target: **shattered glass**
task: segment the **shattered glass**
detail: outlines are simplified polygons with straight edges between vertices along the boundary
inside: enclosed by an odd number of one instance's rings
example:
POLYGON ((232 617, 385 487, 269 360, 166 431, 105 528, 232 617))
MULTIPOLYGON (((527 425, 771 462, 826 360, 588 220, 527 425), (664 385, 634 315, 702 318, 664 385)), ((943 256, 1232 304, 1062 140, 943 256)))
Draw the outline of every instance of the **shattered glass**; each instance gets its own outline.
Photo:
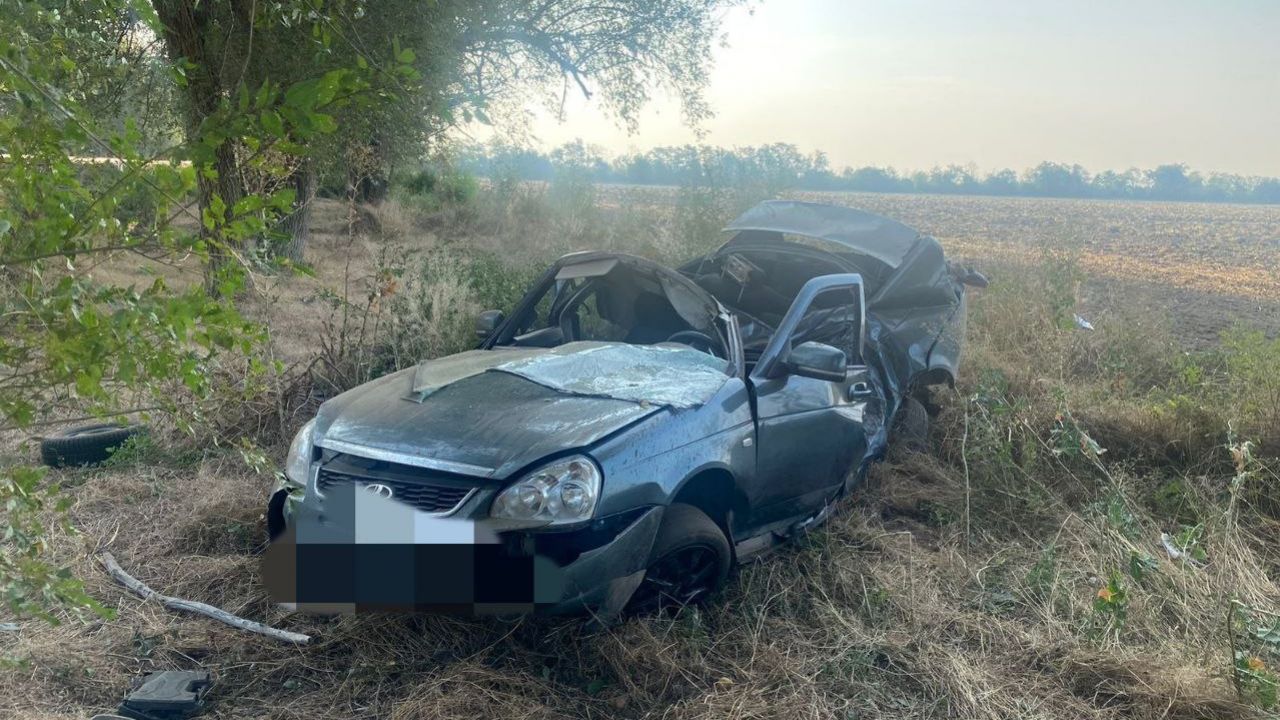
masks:
POLYGON ((671 345, 638 345, 602 342, 574 342, 554 348, 517 348, 498 350, 476 350, 423 363, 415 371, 412 391, 416 399, 420 401, 450 384, 487 371, 505 372, 566 394, 617 399, 644 404, 682 408, 698 407, 708 401, 729 378, 727 361, 685 346, 671 345))
POLYGON ((707 402, 728 379, 727 361, 688 347, 621 344, 617 343, 573 342, 524 359, 513 360, 496 366, 492 370, 514 374, 544 386, 569 394, 603 397, 680 408, 696 407, 707 402))

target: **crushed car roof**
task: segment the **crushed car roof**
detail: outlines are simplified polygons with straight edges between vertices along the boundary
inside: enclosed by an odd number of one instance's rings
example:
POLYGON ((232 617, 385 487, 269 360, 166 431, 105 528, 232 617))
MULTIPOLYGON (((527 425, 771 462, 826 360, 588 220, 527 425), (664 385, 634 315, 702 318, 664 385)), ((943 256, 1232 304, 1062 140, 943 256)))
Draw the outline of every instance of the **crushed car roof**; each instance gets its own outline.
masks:
POLYGON ((682 319, 695 329, 704 332, 714 332, 715 320, 723 310, 720 302, 689 278, 674 269, 645 258, 625 253, 602 251, 581 251, 564 255, 555 262, 557 280, 602 276, 610 273, 619 265, 649 273, 658 281, 667 300, 682 319))
POLYGON ((898 268, 921 233, 897 221, 853 208, 798 201, 776 200, 763 202, 746 211, 727 226, 725 231, 762 231, 803 236, 832 242, 881 261, 892 268, 898 268))

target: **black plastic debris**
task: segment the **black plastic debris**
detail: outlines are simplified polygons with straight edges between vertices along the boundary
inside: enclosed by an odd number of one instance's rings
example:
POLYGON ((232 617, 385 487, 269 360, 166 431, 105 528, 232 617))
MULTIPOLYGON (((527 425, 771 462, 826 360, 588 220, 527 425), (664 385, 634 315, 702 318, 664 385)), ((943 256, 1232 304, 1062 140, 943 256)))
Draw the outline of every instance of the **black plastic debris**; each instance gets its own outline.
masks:
POLYGON ((180 720, 194 716, 202 709, 206 693, 212 682, 211 673, 203 671, 162 671, 147 675, 140 686, 128 695, 119 708, 120 715, 135 720, 180 720))

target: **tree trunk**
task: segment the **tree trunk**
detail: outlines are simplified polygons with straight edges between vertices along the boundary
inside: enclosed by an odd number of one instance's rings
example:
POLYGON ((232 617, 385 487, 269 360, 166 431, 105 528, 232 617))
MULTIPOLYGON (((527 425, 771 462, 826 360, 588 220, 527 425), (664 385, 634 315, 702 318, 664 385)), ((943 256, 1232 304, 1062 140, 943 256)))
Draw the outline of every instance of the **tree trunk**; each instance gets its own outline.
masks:
POLYGON ((317 180, 312 162, 308 159, 304 159, 292 176, 296 194, 292 212, 281 221, 281 229, 289 233, 290 238, 285 250, 286 257, 291 261, 299 264, 304 262, 306 246, 309 240, 312 204, 316 194, 317 180))
MULTIPOLYGON (((216 69, 217 64, 210 54, 207 42, 213 29, 210 3, 197 0, 153 0, 153 5, 164 28, 163 36, 170 58, 175 61, 186 61, 186 138, 193 147, 198 142, 202 122, 216 113, 224 90, 216 69)), ((224 140, 213 151, 213 158, 206 168, 196 168, 198 204, 202 221, 200 232, 210 255, 210 261, 205 269, 205 290, 212 295, 220 294, 235 250, 218 237, 216 229, 210 231, 202 220, 210 210, 215 196, 220 198, 225 207, 224 217, 217 219, 220 224, 230 219, 232 207, 245 195, 233 144, 224 140)))

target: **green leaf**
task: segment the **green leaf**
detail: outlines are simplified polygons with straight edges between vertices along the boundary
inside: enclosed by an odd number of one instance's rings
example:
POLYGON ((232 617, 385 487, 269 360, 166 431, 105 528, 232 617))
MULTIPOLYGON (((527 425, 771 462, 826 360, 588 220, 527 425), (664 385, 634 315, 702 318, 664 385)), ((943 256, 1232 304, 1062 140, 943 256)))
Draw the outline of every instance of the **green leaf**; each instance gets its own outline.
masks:
POLYGON ((315 130, 319 132, 327 134, 332 133, 337 129, 337 123, 331 115, 320 113, 314 113, 311 117, 315 130))
POLYGON ((275 111, 269 110, 263 110, 260 115, 260 121, 264 130, 275 137, 282 138, 285 136, 285 129, 281 118, 275 111))
POLYGON ((87 373, 82 373, 75 379, 75 386, 78 394, 82 397, 88 398, 97 395, 101 387, 96 380, 87 373))
POLYGON ((271 94, 270 85, 270 80, 266 78, 256 93, 254 99, 254 106, 260 108, 265 108, 269 102, 271 94))
POLYGON ((293 85, 285 92, 285 103, 290 106, 302 110, 309 110, 315 107, 319 93, 319 82, 313 79, 300 82, 293 85))
POLYGON ((1139 553, 1135 551, 1130 552, 1128 571, 1130 575, 1134 580, 1141 581, 1149 573, 1154 571, 1158 568, 1158 564, 1152 556, 1146 553, 1139 553))

